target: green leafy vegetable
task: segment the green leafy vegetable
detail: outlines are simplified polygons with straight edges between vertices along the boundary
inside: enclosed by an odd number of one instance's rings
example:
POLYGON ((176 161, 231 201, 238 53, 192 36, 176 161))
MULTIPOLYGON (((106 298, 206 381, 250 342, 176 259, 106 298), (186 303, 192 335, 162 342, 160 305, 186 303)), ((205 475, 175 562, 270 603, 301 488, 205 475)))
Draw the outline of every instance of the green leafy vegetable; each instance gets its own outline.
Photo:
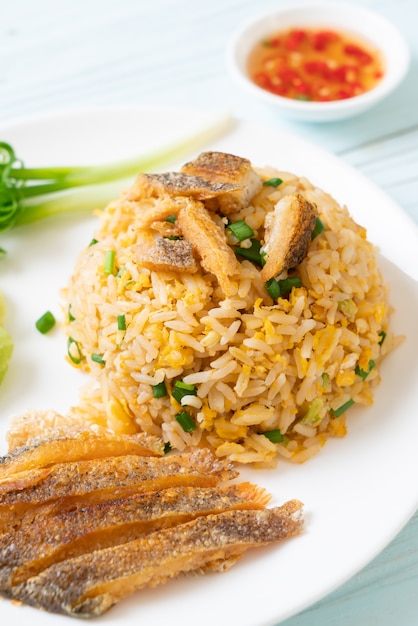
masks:
POLYGON ((200 129, 169 145, 156 151, 120 162, 94 166, 73 166, 28 168, 16 154, 12 146, 6 142, 0 142, 0 232, 16 226, 31 223, 57 214, 80 212, 90 212, 98 207, 106 204, 121 192, 127 180, 141 172, 154 171, 165 163, 179 158, 182 153, 186 154, 213 139, 227 128, 230 121, 230 114, 223 114, 212 119, 200 129))
POLYGON ((50 311, 46 311, 35 323, 37 330, 43 334, 47 333, 56 325, 56 320, 54 316, 50 311))

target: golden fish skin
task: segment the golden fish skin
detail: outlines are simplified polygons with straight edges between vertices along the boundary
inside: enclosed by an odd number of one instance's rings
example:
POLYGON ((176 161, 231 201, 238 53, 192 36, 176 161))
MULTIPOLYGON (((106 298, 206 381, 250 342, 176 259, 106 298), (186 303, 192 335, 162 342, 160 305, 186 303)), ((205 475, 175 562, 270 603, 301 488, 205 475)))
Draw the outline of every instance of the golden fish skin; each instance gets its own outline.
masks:
POLYGON ((17 528, 23 523, 31 523, 37 515, 50 515, 55 505, 60 512, 73 508, 102 502, 140 492, 153 491, 179 485, 192 486, 215 486, 222 480, 227 480, 237 475, 231 464, 218 459, 207 449, 199 449, 189 454, 183 454, 164 457, 143 457, 131 455, 125 456, 57 464, 51 467, 26 472, 26 482, 22 485, 25 474, 19 474, 16 479, 2 481, 0 493, 0 534, 17 528))
POLYGON ((165 582, 181 573, 218 568, 223 561, 229 565, 247 549, 272 543, 298 534, 302 529, 301 503, 293 499, 280 507, 261 510, 238 510, 200 517, 189 522, 153 533, 144 538, 67 560, 52 566, 23 583, 2 592, 6 596, 49 611, 77 617, 94 617, 103 613, 120 600, 133 592, 165 582))
POLYGON ((46 438, 38 437, 28 446, 22 446, 11 451, 6 455, 0 458, 0 482, 5 479, 9 479, 12 475, 30 470, 48 467, 56 463, 60 463, 132 454, 143 456, 162 456, 164 447, 162 440, 142 433, 135 435, 119 435, 107 433, 96 434, 91 431, 80 431, 80 432, 56 438, 46 438))
POLYGON ((152 493, 138 494, 83 508, 36 521, 31 525, 13 533, 0 536, 0 588, 5 589, 39 573, 54 563, 99 549, 128 542, 155 531, 194 519, 199 516, 217 513, 233 509, 263 509, 271 497, 262 489, 249 483, 224 487, 199 488, 195 487, 175 487, 152 493))
POLYGON ((285 196, 276 204, 274 211, 266 215, 265 224, 265 244, 263 248, 266 262, 261 271, 261 278, 265 281, 278 275, 285 270, 299 265, 306 256, 318 214, 316 205, 307 201, 300 193, 291 195, 285 196))
POLYGON ((205 204, 208 209, 218 211, 224 215, 230 214, 248 206, 252 198, 262 187, 261 177, 253 170, 249 160, 232 154, 213 151, 202 152, 194 161, 186 163, 182 168, 182 172, 200 177, 205 180, 213 182, 221 182, 226 184, 235 185, 235 190, 208 200, 205 204))
POLYGON ((177 217, 177 224, 183 235, 192 245, 197 254, 201 259, 201 265, 207 271, 215 275, 222 290, 227 297, 231 292, 231 277, 239 273, 239 264, 233 252, 226 239, 225 233, 214 220, 208 210, 200 203, 191 204, 181 209, 177 217))

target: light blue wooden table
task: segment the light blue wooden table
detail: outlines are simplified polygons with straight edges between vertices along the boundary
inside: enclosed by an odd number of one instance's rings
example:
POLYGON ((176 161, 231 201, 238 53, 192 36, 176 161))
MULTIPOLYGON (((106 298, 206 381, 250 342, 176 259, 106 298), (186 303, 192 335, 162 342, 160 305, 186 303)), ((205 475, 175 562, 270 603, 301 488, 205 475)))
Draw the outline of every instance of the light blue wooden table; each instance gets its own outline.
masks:
MULTIPOLYGON (((418 223, 418 0, 363 0, 358 3, 375 9, 388 18, 404 33, 412 50, 413 58, 410 74, 396 93, 372 111, 349 121, 322 125, 291 123, 244 95, 231 81, 225 69, 224 52, 227 39, 238 23, 257 12, 262 12, 280 4, 281 0, 214 0, 203 2, 192 0, 43 0, 17 0, 3 3, 0 24, 0 123, 24 116, 65 109, 105 105, 136 104, 223 110, 229 107, 238 118, 265 124, 300 135, 335 153, 378 184, 418 223)), ((389 546, 370 564, 342 587, 307 610, 282 624, 289 626, 418 626, 418 513, 389 546)), ((417 476, 408 476, 412 489, 417 489, 417 476)))

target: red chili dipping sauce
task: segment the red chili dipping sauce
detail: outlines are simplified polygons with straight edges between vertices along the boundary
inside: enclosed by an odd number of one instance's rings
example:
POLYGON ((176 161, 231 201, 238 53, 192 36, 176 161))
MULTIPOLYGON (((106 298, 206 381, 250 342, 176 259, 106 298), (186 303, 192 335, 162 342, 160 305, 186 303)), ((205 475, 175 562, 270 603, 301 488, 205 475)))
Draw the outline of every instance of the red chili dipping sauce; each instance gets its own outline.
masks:
POLYGON ((253 49, 248 59, 248 71, 251 79, 260 87, 277 95, 294 99, 325 102, 350 98, 361 94, 375 87, 384 75, 383 61, 380 51, 355 39, 347 34, 333 30, 292 29, 276 32, 259 42, 253 49))

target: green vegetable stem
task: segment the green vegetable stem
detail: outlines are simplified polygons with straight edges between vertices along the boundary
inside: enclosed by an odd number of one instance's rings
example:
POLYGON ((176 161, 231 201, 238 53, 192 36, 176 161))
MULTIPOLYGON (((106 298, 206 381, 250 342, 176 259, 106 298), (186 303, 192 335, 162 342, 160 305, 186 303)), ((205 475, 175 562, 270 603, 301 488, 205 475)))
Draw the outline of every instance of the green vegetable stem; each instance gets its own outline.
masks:
POLYGON ((8 142, 0 141, 0 232, 19 225, 27 224, 59 214, 79 212, 90 212, 106 204, 119 193, 123 185, 140 172, 152 171, 173 160, 196 149, 199 145, 207 143, 226 130, 230 121, 230 114, 223 114, 213 119, 199 130, 159 150, 141 156, 118 162, 104 165, 30 168, 16 155, 12 146, 8 142))

